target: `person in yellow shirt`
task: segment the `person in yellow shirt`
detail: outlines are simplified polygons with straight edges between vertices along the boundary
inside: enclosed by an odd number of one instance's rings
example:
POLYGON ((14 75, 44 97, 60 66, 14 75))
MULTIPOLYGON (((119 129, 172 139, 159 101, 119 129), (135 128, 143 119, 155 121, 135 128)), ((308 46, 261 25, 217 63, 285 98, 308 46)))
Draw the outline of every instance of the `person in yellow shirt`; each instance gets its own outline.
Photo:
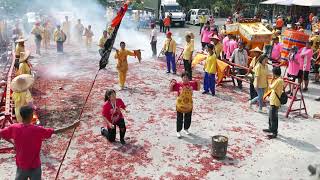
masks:
POLYGON ((105 53, 105 48, 104 46, 108 38, 108 32, 109 31, 105 30, 103 31, 103 35, 100 37, 98 46, 100 47, 99 52, 99 53, 101 56, 102 58, 104 51, 105 53))
POLYGON ((214 46, 214 51, 217 57, 217 59, 220 59, 221 57, 221 55, 223 47, 221 41, 220 43, 220 39, 217 35, 213 34, 215 35, 211 35, 210 38, 212 42, 212 43, 214 46))
MULTIPOLYGON (((253 75, 253 77, 254 77, 254 73, 253 70, 259 62, 258 60, 261 55, 262 55, 263 51, 258 47, 255 48, 250 50, 252 59, 249 66, 249 69, 247 73, 248 76, 251 72, 253 75)), ((251 77, 250 84, 250 100, 251 100, 258 96, 258 95, 255 89, 253 82, 254 82, 254 78, 253 78, 252 79, 251 77)))
POLYGON ((42 35, 43 39, 43 45, 46 50, 49 48, 50 44, 50 39, 51 35, 49 27, 49 23, 47 22, 46 22, 43 27, 42 35))
POLYGON ((69 20, 68 21, 68 16, 65 16, 65 20, 62 25, 62 29, 63 31, 66 35, 68 40, 67 43, 70 44, 71 35, 70 30, 71 24, 69 20))
POLYGON ((184 47, 183 56, 184 66, 185 72, 187 72, 189 79, 190 80, 192 80, 192 66, 191 68, 193 54, 194 48, 194 42, 191 35, 189 34, 188 34, 185 36, 186 40, 186 45, 184 47))
POLYGON ((32 33, 35 37, 36 50, 36 54, 40 55, 41 42, 43 38, 42 36, 43 32, 43 30, 40 25, 40 22, 36 22, 33 28, 32 27, 31 35, 32 33))
POLYGON ((278 110, 281 105, 280 98, 283 91, 284 86, 284 82, 282 78, 281 77, 281 68, 279 67, 274 67, 272 71, 273 73, 273 80, 269 88, 271 89, 270 101, 269 120, 269 127, 268 129, 264 129, 263 131, 268 133, 272 133, 272 135, 268 135, 269 138, 272 139, 277 137, 278 131, 278 110))
POLYGON ((20 108, 24 106, 28 105, 35 108, 35 107, 33 104, 33 99, 31 94, 29 90, 32 85, 34 81, 34 79, 31 75, 23 74, 24 75, 20 75, 14 78, 11 83, 13 93, 12 96, 15 107, 15 112, 16 118, 19 123, 22 122, 22 118, 20 114, 20 108))
POLYGON ((138 55, 138 51, 130 51, 126 49, 125 48, 126 45, 125 42, 121 42, 120 45, 121 49, 120 50, 116 50, 115 57, 118 61, 117 66, 118 74, 119 78, 120 90, 123 90, 125 87, 126 78, 128 69, 128 65, 127 58, 129 56, 133 56, 138 57, 140 63, 140 58, 138 55))
POLYGON ((267 75, 268 77, 268 67, 267 62, 268 60, 266 55, 261 55, 258 60, 259 62, 255 67, 253 71, 254 71, 254 81, 253 83, 258 96, 249 101, 250 107, 256 102, 258 101, 259 105, 259 112, 264 112, 262 111, 263 105, 263 99, 264 93, 266 89, 268 86, 267 75))
POLYGON ((167 37, 164 44, 163 49, 164 52, 166 57, 167 63, 167 73, 170 73, 172 69, 173 74, 176 74, 176 64, 175 59, 176 47, 176 43, 174 39, 172 39, 172 33, 169 31, 166 36, 168 36, 167 37))
POLYGON ((202 29, 204 25, 207 21, 207 19, 205 15, 205 12, 204 12, 198 17, 199 19, 200 29, 199 34, 201 34, 202 29))
POLYGON ((317 42, 319 42, 320 41, 319 30, 316 30, 309 40, 313 42, 312 47, 312 48, 314 52, 318 50, 316 43, 317 42))
POLYGON ((84 36, 86 37, 86 47, 89 48, 91 47, 92 42, 92 38, 94 35, 91 29, 91 25, 89 25, 85 30, 84 36))
POLYGON ((19 62, 20 54, 21 52, 25 52, 25 43, 23 42, 27 41, 21 37, 19 39, 15 41, 17 44, 15 48, 15 65, 14 65, 17 71, 19 68, 19 62))
POLYGON ((217 69, 217 60, 216 55, 214 52, 214 46, 211 44, 210 43, 207 47, 209 55, 208 56, 205 61, 204 69, 205 73, 204 80, 204 90, 203 94, 208 94, 210 89, 212 96, 215 96, 215 81, 217 69))
POLYGON ((65 33, 61 30, 61 26, 59 25, 58 24, 57 28, 54 33, 54 40, 57 44, 57 52, 63 53, 63 44, 66 40, 67 37, 65 33))
POLYGON ((20 61, 18 72, 17 70, 17 75, 26 74, 32 75, 31 74, 31 66, 28 61, 29 55, 30 57, 30 52, 28 51, 24 52, 21 52, 20 55, 19 63, 20 61))

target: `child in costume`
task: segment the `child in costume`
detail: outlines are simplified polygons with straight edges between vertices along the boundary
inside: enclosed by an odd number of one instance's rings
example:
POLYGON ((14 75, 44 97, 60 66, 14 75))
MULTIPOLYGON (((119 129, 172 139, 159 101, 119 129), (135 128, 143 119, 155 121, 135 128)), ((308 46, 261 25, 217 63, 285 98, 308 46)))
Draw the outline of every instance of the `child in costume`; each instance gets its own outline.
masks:
POLYGON ((204 69, 205 73, 204 80, 204 90, 203 94, 208 94, 210 89, 212 96, 215 96, 215 81, 217 69, 217 58, 215 53, 214 52, 214 47, 212 44, 208 44, 207 47, 209 55, 208 56, 205 61, 204 69))
POLYGON ((105 96, 105 103, 102 110, 102 114, 105 119, 107 124, 107 131, 106 133, 104 128, 101 128, 101 132, 103 135, 105 134, 107 138, 110 142, 114 142, 116 137, 116 126, 118 126, 120 130, 120 140, 122 144, 126 144, 124 139, 126 131, 126 128, 124 119, 123 115, 121 111, 126 109, 126 107, 124 103, 121 98, 116 98, 116 92, 113 90, 107 90, 105 96))
POLYGON ((118 71, 119 81, 120 86, 120 90, 123 90, 125 86, 126 76, 127 76, 128 66, 127 57, 130 56, 134 56, 138 58, 139 62, 141 61, 141 55, 140 50, 136 50, 132 51, 125 49, 126 44, 123 42, 121 42, 120 45, 121 49, 120 50, 116 50, 115 57, 115 59, 118 59, 117 67, 118 71))
POLYGON ((29 90, 31 87, 34 81, 34 78, 30 75, 26 74, 22 74, 14 78, 11 83, 13 93, 12 96, 14 102, 15 108, 15 112, 16 118, 18 122, 22 122, 22 118, 20 114, 20 108, 23 106, 30 105, 28 106, 34 107, 33 103, 33 99, 31 94, 29 90))
POLYGON ((30 52, 28 51, 24 52, 21 52, 19 58, 20 56, 19 61, 19 68, 17 72, 17 75, 26 74, 32 75, 31 74, 31 66, 28 61, 30 54, 30 52))
POLYGON ((86 47, 89 48, 91 47, 92 43, 92 38, 94 35, 91 29, 91 25, 89 25, 88 28, 85 28, 85 32, 84 35, 86 38, 86 47))
POLYGON ((170 90, 171 92, 175 91, 178 92, 178 97, 176 101, 177 119, 177 137, 181 139, 181 135, 180 131, 182 130, 182 126, 184 125, 184 130, 187 135, 189 134, 188 128, 189 130, 191 123, 191 119, 193 107, 193 101, 192 96, 193 90, 195 90, 199 91, 200 89, 200 83, 197 81, 189 81, 189 75, 186 73, 182 73, 181 78, 182 76, 182 82, 177 82, 176 80, 172 80, 170 84, 170 90))

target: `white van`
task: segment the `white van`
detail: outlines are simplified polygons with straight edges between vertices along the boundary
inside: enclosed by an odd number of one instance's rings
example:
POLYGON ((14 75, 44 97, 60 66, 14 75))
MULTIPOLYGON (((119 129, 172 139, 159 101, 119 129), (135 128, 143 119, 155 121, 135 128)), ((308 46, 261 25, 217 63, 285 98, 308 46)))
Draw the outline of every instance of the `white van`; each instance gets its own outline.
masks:
POLYGON ((188 23, 191 24, 195 25, 199 25, 199 16, 203 14, 204 12, 207 19, 208 20, 209 20, 210 12, 208 9, 190 9, 187 16, 188 16, 188 23))

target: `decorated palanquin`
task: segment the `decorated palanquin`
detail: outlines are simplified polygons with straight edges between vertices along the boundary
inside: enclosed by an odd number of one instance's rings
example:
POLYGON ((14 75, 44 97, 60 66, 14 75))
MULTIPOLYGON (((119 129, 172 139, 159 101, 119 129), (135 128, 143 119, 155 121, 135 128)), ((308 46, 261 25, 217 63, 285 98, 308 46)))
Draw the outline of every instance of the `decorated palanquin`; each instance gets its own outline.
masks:
POLYGON ((303 32, 294 30, 285 30, 283 34, 283 43, 281 55, 281 59, 287 61, 288 59, 290 47, 291 49, 293 46, 297 46, 299 49, 305 47, 306 42, 309 40, 309 35, 303 32))
POLYGON ((226 25, 226 33, 236 35, 238 35, 242 41, 244 41, 249 48, 252 49, 256 47, 258 47, 262 50, 265 44, 270 44, 270 42, 272 38, 272 32, 267 29, 258 19, 244 19, 238 23, 230 24, 226 25))

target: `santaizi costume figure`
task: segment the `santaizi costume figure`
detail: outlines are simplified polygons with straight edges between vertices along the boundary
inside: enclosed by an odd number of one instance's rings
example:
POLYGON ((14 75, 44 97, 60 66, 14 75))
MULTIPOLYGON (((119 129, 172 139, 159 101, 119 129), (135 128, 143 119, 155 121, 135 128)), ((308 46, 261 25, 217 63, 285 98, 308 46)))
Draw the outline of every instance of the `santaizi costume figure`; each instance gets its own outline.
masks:
POLYGON ((99 49, 99 53, 101 56, 101 57, 103 56, 103 52, 105 51, 104 43, 105 44, 108 38, 108 32, 109 31, 105 30, 103 31, 103 35, 100 37, 98 46, 100 47, 99 49))
POLYGON ((120 44, 121 49, 120 50, 116 50, 115 57, 118 61, 117 66, 118 74, 119 78, 120 90, 123 90, 125 86, 126 76, 127 76, 128 66, 127 57, 130 56, 134 56, 138 58, 139 62, 141 61, 141 54, 140 50, 130 51, 126 49, 125 48, 126 43, 122 42, 120 44))
POLYGON ((63 44, 66 40, 66 38, 67 38, 65 34, 61 29, 60 25, 58 25, 56 31, 54 33, 54 40, 57 44, 57 52, 61 52, 62 54, 63 50, 63 44))
POLYGON ((84 26, 81 24, 81 20, 79 19, 78 18, 78 22, 75 26, 75 32, 77 39, 78 43, 81 43, 82 40, 82 36, 84 31, 84 26))
POLYGON ((41 27, 40 28, 40 24, 38 21, 33 28, 31 32, 35 37, 36 50, 36 54, 40 55, 41 42, 43 37, 42 38, 43 31, 41 27))
POLYGON ((71 36, 70 31, 71 24, 69 20, 68 21, 68 16, 65 16, 65 20, 62 25, 62 29, 65 34, 66 32, 67 39, 68 37, 68 42, 66 43, 70 44, 70 40, 71 36))
POLYGON ((34 107, 33 104, 33 99, 31 94, 29 90, 32 85, 34 81, 34 79, 31 75, 25 74, 21 75, 20 75, 13 79, 11 83, 13 93, 12 96, 14 102, 15 108, 15 112, 16 118, 18 122, 22 122, 22 118, 20 115, 20 108, 23 106, 30 105, 28 106, 34 107))
POLYGON ((32 75, 31 74, 31 66, 28 61, 29 55, 30 57, 30 52, 28 51, 24 52, 21 52, 20 55, 19 61, 20 65, 19 63, 19 68, 17 72, 17 75, 26 74, 32 75))
POLYGON ((25 47, 24 43, 26 40, 22 38, 20 38, 14 42, 18 44, 16 45, 15 50, 15 65, 14 65, 16 69, 19 69, 19 64, 20 54, 21 52, 25 52, 25 47))
POLYGON ((170 86, 170 92, 174 91, 178 92, 178 97, 176 101, 177 121, 177 137, 181 139, 181 135, 180 131, 182 130, 183 123, 184 125, 184 130, 187 135, 189 134, 188 128, 189 130, 191 123, 191 119, 193 107, 193 101, 192 96, 193 90, 195 90, 199 91, 200 89, 200 83, 196 81, 189 81, 189 75, 186 73, 182 73, 181 78, 182 76, 182 82, 178 83, 176 80, 172 80, 170 86))
POLYGON ((89 48, 91 47, 92 42, 92 38, 94 35, 91 29, 91 25, 89 25, 88 28, 85 29, 85 31, 84 35, 86 38, 86 47, 89 48))
POLYGON ((42 34, 43 40, 43 45, 45 49, 48 49, 50 44, 50 40, 51 34, 49 27, 49 23, 47 21, 44 25, 42 34))

